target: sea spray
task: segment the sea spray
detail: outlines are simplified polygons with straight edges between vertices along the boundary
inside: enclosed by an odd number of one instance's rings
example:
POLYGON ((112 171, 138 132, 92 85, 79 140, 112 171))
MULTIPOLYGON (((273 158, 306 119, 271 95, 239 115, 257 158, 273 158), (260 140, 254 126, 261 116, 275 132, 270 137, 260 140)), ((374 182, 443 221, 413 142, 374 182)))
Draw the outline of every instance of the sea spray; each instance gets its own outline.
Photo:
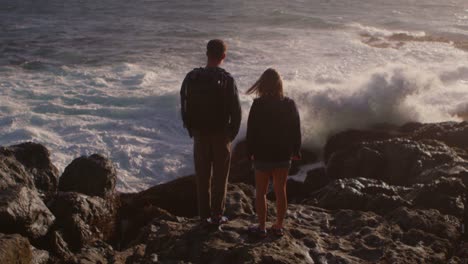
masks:
POLYGON ((427 122, 435 122, 445 120, 455 120, 459 119, 439 105, 433 105, 423 99, 425 95, 439 89, 443 86, 437 75, 403 66, 390 66, 369 72, 338 85, 323 86, 319 84, 314 85, 304 93, 304 89, 296 90, 292 96, 299 104, 303 122, 302 126, 305 144, 314 148, 321 148, 329 136, 335 133, 351 128, 360 129, 381 123, 385 123, 397 125, 412 121, 427 122))

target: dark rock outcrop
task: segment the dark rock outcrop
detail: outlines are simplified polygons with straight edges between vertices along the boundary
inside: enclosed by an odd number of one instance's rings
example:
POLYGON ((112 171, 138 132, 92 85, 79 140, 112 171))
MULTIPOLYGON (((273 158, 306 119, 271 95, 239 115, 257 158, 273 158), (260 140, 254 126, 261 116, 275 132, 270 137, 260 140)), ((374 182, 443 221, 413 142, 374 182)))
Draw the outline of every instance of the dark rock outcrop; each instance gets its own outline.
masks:
POLYGON ((328 139, 323 151, 325 163, 328 163, 329 159, 334 152, 349 148, 363 142, 380 141, 396 138, 404 138, 417 141, 426 140, 436 140, 442 142, 448 146, 466 151, 468 151, 468 122, 443 122, 441 123, 431 123, 427 124, 417 123, 409 123, 399 127, 391 126, 381 126, 366 130, 362 130, 352 129, 335 134, 328 139))
POLYGON ((412 201, 415 207, 430 209, 437 209, 442 213, 460 217, 462 217, 464 210, 463 198, 467 190, 461 179, 453 178, 441 178, 431 183, 420 186, 411 193, 410 196, 414 197, 412 201))
MULTIPOLYGON (((243 141, 235 147, 225 213, 231 220, 220 228, 210 227, 198 219, 194 176, 183 177, 134 194, 115 194, 116 172, 110 161, 99 155, 78 158, 68 166, 59 182, 60 191, 56 193, 53 186, 54 168, 44 147, 29 143, 0 149, 0 232, 10 234, 15 232, 25 236, 0 234, 0 259, 4 263, 265 263, 463 263, 468 257, 468 245, 463 243, 459 228, 467 211, 468 154, 465 134, 468 126, 464 123, 421 124, 414 123, 400 127, 392 126, 376 127, 369 131, 349 131, 330 138, 324 153, 326 167, 310 170, 304 182, 291 179, 287 182, 289 204, 286 222, 286 235, 280 238, 270 235, 264 240, 255 239, 246 234, 247 227, 256 223, 254 200, 253 171, 243 141), (41 199, 48 201, 49 210, 41 199)), ((276 215, 274 202, 269 200, 267 213, 268 227, 274 222, 276 215)))
POLYGON ((33 255, 31 250, 31 246, 27 238, 25 238, 17 234, 10 235, 0 234, 0 257, 1 263, 10 264, 31 264, 33 259, 32 260, 33 255))
POLYGON ((139 193, 131 194, 121 194, 122 206, 121 211, 125 211, 127 216, 128 215, 136 214, 144 210, 144 208, 150 206, 160 208, 166 210, 170 213, 175 215, 189 217, 193 217, 198 214, 197 207, 197 203, 195 183, 195 176, 185 176, 177 179, 173 181, 155 186, 139 193))
POLYGON ((43 198, 45 202, 49 201, 55 194, 57 190, 58 180, 58 169, 51 163, 49 150, 40 144, 31 142, 26 142, 26 143, 10 146, 6 149, 12 153, 17 160, 22 164, 29 173, 33 176, 34 184, 36 188, 43 198))
POLYGON ((23 165, 16 160, 12 154, 2 147, 0 150, 0 190, 4 190, 10 187, 18 185, 25 186, 29 188, 34 188, 34 183, 32 178, 30 174, 25 170, 23 165))
POLYGON ((384 182, 372 179, 362 178, 356 178, 354 179, 342 179, 334 181, 319 191, 315 195, 316 198, 305 201, 304 203, 318 206, 323 208, 332 209, 348 209, 364 211, 372 211, 377 213, 384 214, 392 210, 402 206, 410 206, 411 202, 401 197, 408 193, 413 189, 388 185, 384 182))
POLYGON ((34 239, 36 239, 46 235, 50 227, 53 223, 55 219, 54 215, 48 209, 41 199, 39 195, 34 189, 30 189, 24 186, 17 185, 4 190, 0 191, 0 231, 6 233, 19 233, 34 239))
POLYGON ((114 194, 116 181, 116 170, 111 161, 108 159, 98 154, 94 154, 88 157, 83 156, 74 160, 71 164, 67 166, 59 181, 59 191, 66 192, 77 192, 91 196, 95 196, 106 197, 114 194))
POLYGON ((365 142, 344 150, 334 152, 327 164, 327 173, 329 177, 333 179, 363 177, 383 180, 388 183, 398 185, 410 185, 418 182, 427 170, 431 170, 436 167, 457 162, 462 162, 463 160, 454 150, 442 143, 437 141, 427 141, 419 142, 406 139, 392 139, 384 141, 365 142))
POLYGON ((445 263, 451 256, 452 239, 457 239, 450 226, 458 224, 435 211, 419 211, 414 216, 414 225, 407 225, 408 218, 401 215, 405 208, 397 209, 394 214, 387 218, 372 213, 347 210, 329 211, 310 206, 298 205, 290 205, 287 235, 281 238, 269 237, 261 241, 248 236, 245 228, 255 220, 248 216, 239 216, 223 226, 222 231, 213 231, 205 228, 192 219, 180 218, 176 220, 156 220, 149 225, 145 242, 146 246, 143 263, 151 263, 155 258, 162 263, 311 263, 416 263, 422 260, 426 263, 445 263), (435 220, 431 223, 418 228, 417 223, 424 222, 429 215, 435 220))
POLYGON ((92 197, 74 192, 67 192, 63 193, 59 193, 51 206, 51 210, 57 218, 56 228, 62 231, 64 239, 72 250, 76 251, 96 240, 102 240, 106 241, 111 239, 114 234, 116 217, 116 206, 113 200, 106 200, 100 197, 92 197))

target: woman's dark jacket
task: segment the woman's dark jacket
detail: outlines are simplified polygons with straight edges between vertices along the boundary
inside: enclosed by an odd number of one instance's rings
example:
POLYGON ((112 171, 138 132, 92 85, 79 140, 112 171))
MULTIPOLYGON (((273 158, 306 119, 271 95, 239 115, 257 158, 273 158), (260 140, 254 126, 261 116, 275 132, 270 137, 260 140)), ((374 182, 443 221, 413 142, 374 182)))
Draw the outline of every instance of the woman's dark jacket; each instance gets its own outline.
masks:
POLYGON ((265 96, 255 99, 251 107, 248 119, 247 132, 247 145, 249 156, 253 155, 256 161, 275 162, 289 161, 293 155, 299 155, 301 144, 300 117, 295 103, 292 99, 285 97, 280 99, 265 96))

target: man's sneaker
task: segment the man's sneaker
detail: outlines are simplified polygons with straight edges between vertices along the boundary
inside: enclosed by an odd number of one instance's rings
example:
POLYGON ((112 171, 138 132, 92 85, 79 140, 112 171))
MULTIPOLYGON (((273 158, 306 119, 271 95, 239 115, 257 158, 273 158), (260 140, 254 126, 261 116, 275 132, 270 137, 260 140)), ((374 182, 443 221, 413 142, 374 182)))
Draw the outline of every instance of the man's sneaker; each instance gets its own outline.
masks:
POLYGON ((221 215, 217 215, 209 218, 207 220, 208 223, 214 225, 221 225, 227 223, 229 221, 227 217, 221 215))
POLYGON ((268 234, 266 229, 262 229, 258 227, 260 226, 251 226, 249 227, 248 227, 247 231, 250 237, 251 236, 257 238, 262 239, 266 238, 268 234))

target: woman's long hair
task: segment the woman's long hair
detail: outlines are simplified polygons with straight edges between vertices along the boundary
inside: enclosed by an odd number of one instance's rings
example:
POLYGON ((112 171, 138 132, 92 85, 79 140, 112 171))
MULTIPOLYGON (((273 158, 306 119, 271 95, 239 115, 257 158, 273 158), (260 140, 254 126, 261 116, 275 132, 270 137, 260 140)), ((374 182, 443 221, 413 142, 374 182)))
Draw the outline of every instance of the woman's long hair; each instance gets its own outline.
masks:
POLYGON ((268 68, 261 76, 253 85, 253 86, 248 89, 246 93, 249 94, 255 94, 261 97, 267 96, 268 97, 279 98, 279 99, 283 98, 283 87, 282 80, 278 72, 272 68, 268 68))

